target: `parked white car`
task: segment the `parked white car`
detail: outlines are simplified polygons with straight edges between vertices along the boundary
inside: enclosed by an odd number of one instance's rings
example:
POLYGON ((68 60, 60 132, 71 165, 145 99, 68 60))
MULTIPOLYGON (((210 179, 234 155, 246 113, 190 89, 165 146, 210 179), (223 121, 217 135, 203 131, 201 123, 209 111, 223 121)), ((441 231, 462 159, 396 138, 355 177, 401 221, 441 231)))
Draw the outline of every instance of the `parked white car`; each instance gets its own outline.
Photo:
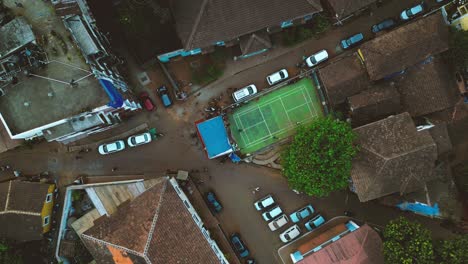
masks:
POLYGON ((257 93, 257 89, 255 85, 253 84, 251 84, 247 86, 234 92, 232 95, 233 98, 235 102, 238 102, 243 100, 257 93))
POLYGON ((254 205, 257 211, 263 210, 264 209, 274 204, 275 202, 272 196, 270 195, 267 196, 261 199, 254 203, 254 205))
POLYGON ((327 60, 329 56, 326 50, 322 50, 310 56, 306 59, 306 63, 309 67, 313 67, 317 65, 322 62, 327 60))
POLYGON ((270 221, 280 215, 282 212, 281 208, 278 206, 275 207, 268 211, 263 213, 262 216, 265 221, 270 221))
POLYGON ((281 69, 281 70, 274 73, 270 75, 266 78, 269 85, 273 85, 287 79, 289 77, 288 73, 286 69, 281 69))
POLYGON ((287 243, 293 240, 299 236, 301 232, 301 231, 298 225, 297 224, 289 228, 279 235, 280 239, 282 242, 287 243))
POLYGON ((284 214, 282 214, 282 215, 270 222, 268 225, 271 231, 274 231, 280 228, 289 222, 289 221, 288 217, 284 214))
POLYGON ((108 143, 103 144, 98 147, 98 151, 101 155, 105 155, 121 151, 125 149, 125 143, 123 140, 119 140, 114 142, 108 143))
POLYGON ((134 147, 145 144, 149 143, 152 141, 151 134, 147 132, 142 134, 130 136, 127 140, 127 142, 130 147, 134 147))

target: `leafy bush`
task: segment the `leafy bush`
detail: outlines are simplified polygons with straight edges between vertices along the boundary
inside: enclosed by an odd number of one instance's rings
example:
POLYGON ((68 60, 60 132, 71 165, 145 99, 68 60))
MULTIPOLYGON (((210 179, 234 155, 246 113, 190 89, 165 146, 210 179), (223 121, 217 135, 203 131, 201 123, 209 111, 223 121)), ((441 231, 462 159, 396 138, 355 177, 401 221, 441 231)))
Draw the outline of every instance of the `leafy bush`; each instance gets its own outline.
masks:
POLYGON ((348 123, 328 118, 321 118, 306 126, 299 127, 291 145, 285 151, 282 156, 283 169, 283 173, 292 189, 305 192, 310 195, 321 197, 329 195, 330 192, 346 188, 350 177, 351 163, 352 159, 357 152, 357 148, 353 143, 356 136, 348 123))

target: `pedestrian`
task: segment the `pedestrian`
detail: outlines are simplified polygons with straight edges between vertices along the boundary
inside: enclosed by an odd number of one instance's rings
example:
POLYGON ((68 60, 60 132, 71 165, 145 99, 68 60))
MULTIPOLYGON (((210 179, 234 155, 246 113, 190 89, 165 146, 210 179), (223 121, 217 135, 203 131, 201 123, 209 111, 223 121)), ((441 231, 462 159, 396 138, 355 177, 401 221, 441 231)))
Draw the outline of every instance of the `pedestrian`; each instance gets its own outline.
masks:
POLYGON ((260 189, 260 187, 256 187, 255 190, 257 193, 260 189))
POLYGON ((112 172, 115 172, 117 169, 117 167, 113 167, 112 170, 112 172))

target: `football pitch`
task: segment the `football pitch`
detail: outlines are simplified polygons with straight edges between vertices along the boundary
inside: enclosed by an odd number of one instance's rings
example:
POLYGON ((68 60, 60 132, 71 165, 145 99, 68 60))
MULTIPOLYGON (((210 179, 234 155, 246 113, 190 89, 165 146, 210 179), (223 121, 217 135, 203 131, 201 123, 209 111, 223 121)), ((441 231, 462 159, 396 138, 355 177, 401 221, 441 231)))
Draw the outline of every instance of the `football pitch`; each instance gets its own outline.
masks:
POLYGON ((306 78, 294 84, 286 86, 250 102, 247 104, 235 110, 229 115, 230 127, 232 136, 235 140, 241 153, 246 154, 254 152, 281 140, 293 134, 297 126, 312 122, 315 118, 323 116, 321 103, 311 79, 306 78))

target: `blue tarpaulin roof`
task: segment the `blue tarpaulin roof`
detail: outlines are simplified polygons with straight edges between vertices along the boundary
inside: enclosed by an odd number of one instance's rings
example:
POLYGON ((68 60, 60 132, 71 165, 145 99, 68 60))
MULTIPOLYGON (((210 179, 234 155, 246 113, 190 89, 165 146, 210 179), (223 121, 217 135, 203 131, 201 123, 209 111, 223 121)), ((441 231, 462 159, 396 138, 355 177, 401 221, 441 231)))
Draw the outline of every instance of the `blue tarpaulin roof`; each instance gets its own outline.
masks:
POLYGON ((110 100, 111 101, 107 104, 110 106, 114 108, 118 108, 122 106, 124 101, 124 100, 120 94, 112 83, 112 82, 106 79, 99 79, 99 81, 101 85, 104 89, 108 96, 110 100))
POLYGON ((207 154, 210 159, 214 158, 231 153, 233 150, 228 138, 227 132, 223 121, 222 117, 218 116, 202 122, 196 124, 199 135, 205 147, 207 154))
POLYGON ((440 211, 437 203, 435 203, 433 207, 429 206, 429 205, 418 202, 412 203, 406 202, 405 202, 398 204, 397 207, 405 211, 411 211, 422 215, 429 216, 433 217, 440 216, 440 211))

